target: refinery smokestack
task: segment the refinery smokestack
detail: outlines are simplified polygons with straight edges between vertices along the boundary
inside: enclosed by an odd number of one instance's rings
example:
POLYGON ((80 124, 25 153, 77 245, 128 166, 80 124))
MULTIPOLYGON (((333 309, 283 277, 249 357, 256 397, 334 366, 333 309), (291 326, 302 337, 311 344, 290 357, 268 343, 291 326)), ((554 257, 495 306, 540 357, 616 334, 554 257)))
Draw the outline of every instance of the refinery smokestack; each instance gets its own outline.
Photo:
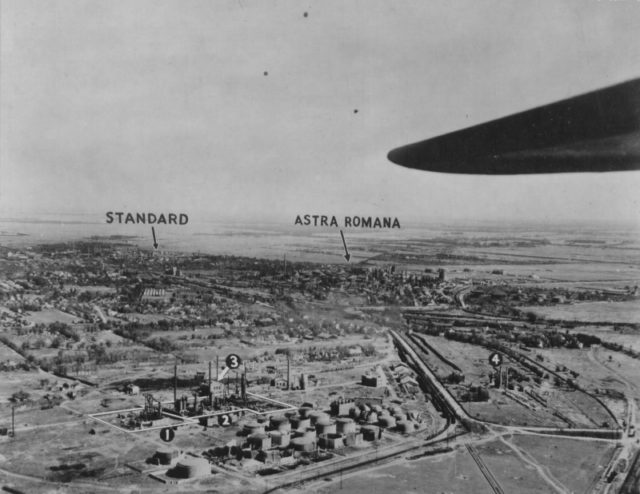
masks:
POLYGON ((173 389, 174 393, 174 403, 176 402, 177 398, 177 364, 174 364, 174 384, 173 389))

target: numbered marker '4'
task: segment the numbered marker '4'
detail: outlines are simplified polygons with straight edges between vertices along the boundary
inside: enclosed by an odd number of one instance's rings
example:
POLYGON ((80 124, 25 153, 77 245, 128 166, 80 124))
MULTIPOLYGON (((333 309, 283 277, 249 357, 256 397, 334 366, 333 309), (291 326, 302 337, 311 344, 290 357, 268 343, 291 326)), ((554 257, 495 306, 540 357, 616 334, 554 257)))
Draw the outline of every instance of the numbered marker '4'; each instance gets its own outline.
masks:
POLYGON ((503 364, 501 363, 503 362, 502 355, 496 352, 495 352, 490 355, 489 359, 489 363, 494 367, 498 367, 503 364))

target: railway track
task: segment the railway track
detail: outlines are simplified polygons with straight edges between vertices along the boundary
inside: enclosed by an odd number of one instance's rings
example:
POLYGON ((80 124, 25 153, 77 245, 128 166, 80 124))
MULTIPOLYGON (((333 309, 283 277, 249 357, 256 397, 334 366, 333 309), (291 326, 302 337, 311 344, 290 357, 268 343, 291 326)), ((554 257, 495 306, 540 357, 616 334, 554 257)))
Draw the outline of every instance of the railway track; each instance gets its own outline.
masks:
POLYGON ((493 475, 480 456, 476 448, 469 444, 465 444, 467 450, 474 460, 485 478, 493 490, 497 494, 504 494, 504 491, 500 485, 497 480, 493 475))

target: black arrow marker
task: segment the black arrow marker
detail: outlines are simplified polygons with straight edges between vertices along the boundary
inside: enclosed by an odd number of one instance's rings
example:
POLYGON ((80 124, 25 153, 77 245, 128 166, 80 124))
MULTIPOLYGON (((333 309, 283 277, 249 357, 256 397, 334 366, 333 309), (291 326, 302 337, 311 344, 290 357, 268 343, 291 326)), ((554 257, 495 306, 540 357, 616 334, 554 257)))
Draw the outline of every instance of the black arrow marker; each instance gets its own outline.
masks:
POLYGON ((345 253, 344 257, 348 263, 349 262, 350 262, 351 255, 349 253, 345 240, 342 230, 340 230, 340 233, 345 251, 345 253))
POLYGON ((156 236, 154 227, 152 227, 153 242, 153 246, 157 251, 158 245, 158 244, 156 240, 156 236))

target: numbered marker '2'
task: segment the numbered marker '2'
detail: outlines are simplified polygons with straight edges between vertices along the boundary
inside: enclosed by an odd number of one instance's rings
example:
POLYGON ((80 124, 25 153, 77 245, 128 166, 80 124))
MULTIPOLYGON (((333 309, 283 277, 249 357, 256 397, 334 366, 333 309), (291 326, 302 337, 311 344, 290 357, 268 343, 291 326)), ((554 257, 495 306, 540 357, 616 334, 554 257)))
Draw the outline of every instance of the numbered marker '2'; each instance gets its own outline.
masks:
POLYGON ((218 415, 218 424, 221 426, 225 427, 231 425, 231 416, 228 414, 218 415))
POLYGON ((496 352, 493 352, 489 357, 489 362, 492 366, 497 368, 497 367, 501 366, 503 362, 502 355, 496 352))

